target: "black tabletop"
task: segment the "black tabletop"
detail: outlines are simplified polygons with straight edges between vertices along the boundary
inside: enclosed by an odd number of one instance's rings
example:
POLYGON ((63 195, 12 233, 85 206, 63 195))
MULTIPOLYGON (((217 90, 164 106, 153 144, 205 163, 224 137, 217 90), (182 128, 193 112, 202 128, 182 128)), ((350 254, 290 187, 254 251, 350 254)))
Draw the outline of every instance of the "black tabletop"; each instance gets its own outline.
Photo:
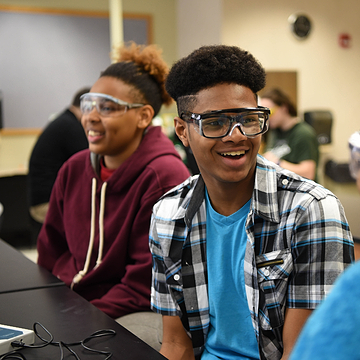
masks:
MULTIPOLYGON (((110 329, 115 330, 116 336, 106 337, 91 340, 88 345, 99 350, 105 350, 114 353, 110 360, 162 360, 166 359, 160 354, 135 336, 90 303, 65 286, 61 286, 0 294, 0 323, 23 328, 32 329, 35 322, 39 322, 49 330, 54 336, 54 341, 61 341, 67 343, 73 343, 83 340, 96 331, 104 329, 110 329)), ((60 351, 58 347, 49 345, 43 348, 35 349, 21 349, 27 360, 60 359, 60 351)), ((76 352, 80 359, 105 359, 105 355, 93 354, 77 345, 70 347, 76 352)), ((73 359, 69 352, 65 351, 67 355, 64 359, 73 359)), ((36 343, 41 343, 37 338, 36 343)))
POLYGON ((0 239, 0 294, 9 292, 40 288, 45 287, 60 286, 65 284, 45 269, 37 265, 27 258, 19 251, 0 239))

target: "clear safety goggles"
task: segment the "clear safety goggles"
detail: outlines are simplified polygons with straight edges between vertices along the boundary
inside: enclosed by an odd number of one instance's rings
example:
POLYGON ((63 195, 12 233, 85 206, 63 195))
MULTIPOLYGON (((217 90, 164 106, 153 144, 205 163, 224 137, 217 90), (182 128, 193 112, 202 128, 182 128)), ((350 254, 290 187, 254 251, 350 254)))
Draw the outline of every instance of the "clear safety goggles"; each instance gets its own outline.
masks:
POLYGON ((231 135, 235 128, 238 127, 243 135, 252 138, 264 133, 268 130, 268 126, 267 121, 270 114, 270 109, 260 106, 255 108, 253 107, 228 109, 212 111, 200 114, 185 111, 180 116, 184 121, 193 123, 196 131, 202 136, 206 138, 212 138, 216 139, 231 135))
POLYGON ((129 103, 106 94, 98 93, 85 93, 80 98, 80 108, 83 114, 88 115, 95 107, 98 113, 103 116, 113 116, 120 115, 124 113, 129 109, 142 107, 145 104, 129 103))

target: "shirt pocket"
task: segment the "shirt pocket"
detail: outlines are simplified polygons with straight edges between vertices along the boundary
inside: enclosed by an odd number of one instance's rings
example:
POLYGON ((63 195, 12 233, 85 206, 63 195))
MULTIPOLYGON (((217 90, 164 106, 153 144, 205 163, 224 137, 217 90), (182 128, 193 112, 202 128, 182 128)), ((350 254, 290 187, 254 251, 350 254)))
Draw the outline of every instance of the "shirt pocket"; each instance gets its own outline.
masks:
POLYGON ((259 288, 259 314, 260 326, 265 330, 270 330, 282 326, 284 323, 285 308, 287 296, 288 284, 288 280, 293 268, 292 254, 290 249, 284 249, 271 252, 256 256, 257 273, 259 288))

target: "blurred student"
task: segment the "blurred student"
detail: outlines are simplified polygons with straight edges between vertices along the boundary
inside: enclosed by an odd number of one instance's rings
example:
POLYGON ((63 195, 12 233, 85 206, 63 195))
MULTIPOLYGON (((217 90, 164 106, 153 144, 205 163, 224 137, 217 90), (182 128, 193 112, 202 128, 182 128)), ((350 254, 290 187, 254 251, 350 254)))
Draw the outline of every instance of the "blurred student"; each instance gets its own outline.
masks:
POLYGON ((67 160, 75 153, 88 147, 88 141, 81 123, 80 97, 85 93, 89 92, 90 88, 82 88, 74 96, 71 105, 47 125, 37 140, 33 149, 30 157, 28 179, 28 199, 30 208, 29 210, 32 217, 40 226, 44 222, 49 204, 50 195, 58 172, 62 165, 67 160))
MULTIPOLYGON (((350 267, 337 279, 332 290, 328 296, 309 319, 302 331, 292 353, 290 360, 336 360, 340 359, 355 360, 360 359, 360 353, 359 349, 360 339, 360 286, 359 282, 360 274, 360 262, 358 261, 350 267)), ((351 153, 350 169, 352 176, 356 179, 359 192, 360 192, 360 132, 356 132, 350 137, 349 142, 351 153)))
POLYGON ((297 115, 297 109, 287 95, 279 89, 272 89, 261 95, 260 104, 271 109, 271 114, 269 120, 269 124, 270 130, 267 136, 266 152, 263 156, 267 159, 276 163, 283 168, 294 172, 302 176, 315 181, 317 177, 317 169, 319 158, 318 142, 315 131, 311 126, 300 119, 297 115))
POLYGON ((148 233, 152 207, 161 195, 188 177, 189 173, 171 142, 158 127, 151 126, 152 119, 157 115, 162 105, 171 104, 171 99, 164 86, 168 68, 155 45, 144 47, 133 43, 120 49, 118 62, 111 65, 102 73, 89 92, 81 97, 82 123, 89 142, 89 149, 75 154, 60 170, 51 195, 48 214, 38 238, 38 263, 50 271, 70 287, 108 315, 115 319, 131 313, 150 311, 151 257, 148 242, 148 233))
POLYGON ((349 141, 350 155, 350 159, 349 168, 351 176, 356 180, 357 187, 360 193, 360 131, 357 131, 350 136, 349 141))

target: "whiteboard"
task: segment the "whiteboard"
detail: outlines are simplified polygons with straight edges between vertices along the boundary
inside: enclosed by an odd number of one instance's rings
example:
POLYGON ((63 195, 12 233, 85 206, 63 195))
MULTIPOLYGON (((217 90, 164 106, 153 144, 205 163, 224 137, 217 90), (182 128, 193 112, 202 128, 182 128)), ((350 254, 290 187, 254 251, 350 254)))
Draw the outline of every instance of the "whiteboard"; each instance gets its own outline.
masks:
MULTIPOLYGON (((62 111, 70 104, 74 94, 81 88, 85 86, 91 86, 98 78, 101 72, 111 63, 110 48, 109 19, 104 17, 15 12, 0 11, 0 87, 2 102, 2 126, 10 128, 43 128, 52 116, 62 111)), ((148 38, 146 22, 140 19, 124 19, 124 41, 133 40, 139 43, 146 43, 148 38)))

